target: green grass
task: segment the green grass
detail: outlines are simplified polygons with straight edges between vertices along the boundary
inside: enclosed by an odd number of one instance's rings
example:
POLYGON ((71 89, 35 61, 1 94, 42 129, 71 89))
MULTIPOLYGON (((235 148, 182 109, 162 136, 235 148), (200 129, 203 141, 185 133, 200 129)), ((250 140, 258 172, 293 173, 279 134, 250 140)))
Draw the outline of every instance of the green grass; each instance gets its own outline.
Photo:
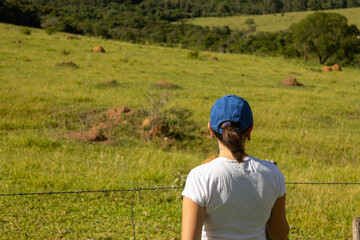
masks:
MULTIPOLYGON (((76 39, 67 40, 62 32, 47 36, 43 30, 31 29, 31 35, 22 34, 20 27, 0 23, 0 193, 122 189, 181 186, 185 175, 211 154, 216 154, 216 143, 206 134, 210 108, 216 99, 226 94, 236 94, 247 99, 252 107, 255 121, 252 139, 247 145, 248 153, 259 158, 275 160, 289 182, 359 182, 360 102, 359 69, 345 67, 342 72, 313 72, 308 69, 322 66, 291 59, 229 54, 216 54, 220 61, 211 61, 212 52, 200 52, 200 59, 189 59, 187 50, 125 43, 80 36, 76 39), (83 118, 89 112, 100 111, 122 106, 151 110, 151 103, 165 94, 168 102, 162 107, 162 111, 187 109, 192 115, 185 126, 183 141, 178 141, 172 146, 166 146, 161 139, 150 141, 141 140, 137 129, 128 124, 114 129, 112 142, 108 144, 87 143, 61 138, 61 134, 87 129, 88 125, 83 118), (295 76, 303 87, 287 87, 279 84, 286 76, 295 76), (158 80, 165 80, 180 87, 170 89, 153 87, 158 80), (97 45, 104 46, 106 53, 95 53, 90 50, 97 45), (115 79, 119 84, 104 87, 108 79, 115 79), (58 65, 71 60, 78 68, 58 65)), ((132 192, 64 195, 26 196, 0 197, 0 239, 133 239, 131 214, 132 192)), ((351 221, 360 214, 360 187, 356 185, 339 186, 327 185, 288 185, 288 222, 292 226, 290 239, 351 239, 351 221)), ((181 223, 181 190, 141 191, 140 201, 135 193, 134 216, 137 239, 180 239, 181 223)))
MULTIPOLYGON (((314 11, 305 11, 301 12, 289 12, 282 14, 253 15, 243 15, 227 17, 211 17, 197 18, 186 20, 186 22, 202 26, 228 26, 232 29, 247 29, 248 25, 245 23, 248 18, 255 20, 253 26, 256 26, 257 31, 271 32, 275 32, 281 30, 286 30, 291 24, 299 22, 314 11)), ((354 24, 360 29, 360 8, 349 8, 346 9, 322 10, 325 12, 333 12, 338 13, 345 16, 348 20, 348 24, 354 24)))

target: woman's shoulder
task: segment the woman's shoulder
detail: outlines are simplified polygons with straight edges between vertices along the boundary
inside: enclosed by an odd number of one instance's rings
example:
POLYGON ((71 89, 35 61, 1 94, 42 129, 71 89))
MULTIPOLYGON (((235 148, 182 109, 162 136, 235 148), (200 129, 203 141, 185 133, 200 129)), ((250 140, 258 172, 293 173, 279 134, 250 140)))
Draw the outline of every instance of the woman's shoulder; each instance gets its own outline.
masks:
POLYGON ((252 156, 248 156, 249 158, 249 162, 248 167, 251 168, 255 171, 263 175, 263 176, 267 176, 269 178, 280 179, 281 181, 285 181, 285 179, 279 168, 274 163, 274 162, 267 160, 263 160, 256 158, 252 156))
POLYGON ((206 175, 220 173, 224 171, 228 168, 233 164, 237 162, 223 157, 218 157, 204 164, 202 164, 192 169, 193 172, 196 172, 202 175, 206 175))
POLYGON ((280 171, 273 161, 259 159, 255 157, 251 156, 247 156, 244 162, 247 162, 247 165, 252 168, 256 169, 256 171, 267 172, 280 172, 280 171))
POLYGON ((244 161, 248 161, 256 163, 260 165, 269 167, 273 168, 271 167, 276 167, 275 163, 273 161, 269 160, 264 160, 257 158, 253 156, 248 155, 244 160, 244 161))

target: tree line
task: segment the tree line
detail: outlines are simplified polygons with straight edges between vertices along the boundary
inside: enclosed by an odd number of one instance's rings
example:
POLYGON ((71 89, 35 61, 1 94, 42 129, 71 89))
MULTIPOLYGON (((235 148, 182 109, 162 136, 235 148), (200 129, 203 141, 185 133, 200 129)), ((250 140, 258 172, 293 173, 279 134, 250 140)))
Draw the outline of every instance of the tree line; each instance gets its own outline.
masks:
POLYGON ((57 11, 60 15, 73 16, 80 19, 84 17, 92 19, 106 16, 112 18, 122 19, 122 15, 136 14, 140 16, 151 17, 159 20, 174 21, 181 19, 199 17, 213 17, 230 16, 242 14, 254 15, 259 14, 282 13, 289 12, 313 10, 320 10, 346 8, 360 7, 360 0, 75 0, 0 0, 0 8, 2 19, 12 18, 12 11, 19 13, 28 14, 32 15, 38 11, 42 14, 50 14, 54 15, 57 11))
POLYGON ((317 13, 286 30, 273 33, 265 32, 257 32, 250 18, 246 22, 248 29, 242 30, 232 30, 228 27, 202 27, 184 23, 181 19, 192 17, 207 16, 223 16, 239 14, 256 14, 313 9, 324 9, 355 6, 360 5, 360 0, 291 0, 191 0, 65 0, 2 0, 0 4, 0 21, 21 25, 44 28, 48 34, 59 31, 109 38, 138 43, 145 43, 160 44, 168 46, 180 46, 184 48, 222 52, 280 55, 288 57, 298 57, 302 56, 305 60, 312 56, 316 56, 320 63, 331 62, 346 64, 358 64, 360 50, 358 38, 360 34, 356 26, 349 26, 345 17, 338 14, 317 13))

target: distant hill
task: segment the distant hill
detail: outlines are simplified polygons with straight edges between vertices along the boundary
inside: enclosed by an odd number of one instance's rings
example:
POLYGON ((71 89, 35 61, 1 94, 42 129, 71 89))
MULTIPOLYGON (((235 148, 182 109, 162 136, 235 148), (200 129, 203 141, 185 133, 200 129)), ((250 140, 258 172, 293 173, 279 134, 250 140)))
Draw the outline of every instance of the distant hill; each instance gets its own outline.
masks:
MULTIPOLYGON (((216 27, 227 26, 234 30, 239 30, 246 29, 252 26, 255 26, 257 31, 275 32, 281 30, 286 30, 292 23, 297 23, 308 15, 313 13, 315 11, 303 11, 301 12, 291 12, 280 14, 252 15, 245 15, 225 17, 217 17, 195 18, 186 20, 186 24, 187 23, 203 26, 216 27)), ((344 16, 348 19, 348 24, 354 24, 360 29, 360 8, 348 8, 346 9, 342 9, 322 10, 325 12, 335 12, 340 14, 344 16)))

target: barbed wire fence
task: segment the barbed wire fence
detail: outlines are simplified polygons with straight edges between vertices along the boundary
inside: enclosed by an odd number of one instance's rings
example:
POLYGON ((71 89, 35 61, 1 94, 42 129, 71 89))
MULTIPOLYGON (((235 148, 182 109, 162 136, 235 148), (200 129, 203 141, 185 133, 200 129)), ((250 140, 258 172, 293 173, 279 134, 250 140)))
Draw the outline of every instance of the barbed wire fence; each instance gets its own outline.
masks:
MULTIPOLYGON (((0 197, 26 196, 35 195, 50 195, 73 194, 79 194, 102 193, 107 193, 128 192, 132 192, 131 214, 132 230, 133 239, 136 240, 136 234, 134 214, 135 195, 138 193, 138 197, 140 202, 141 192, 144 191, 169 190, 179 190, 185 188, 182 186, 180 187, 160 187, 144 188, 122 189, 97 190, 90 190, 68 191, 56 191, 42 192, 8 193, 0 193, 0 197)), ((360 182, 285 182, 285 184, 290 185, 360 185, 360 182)))

